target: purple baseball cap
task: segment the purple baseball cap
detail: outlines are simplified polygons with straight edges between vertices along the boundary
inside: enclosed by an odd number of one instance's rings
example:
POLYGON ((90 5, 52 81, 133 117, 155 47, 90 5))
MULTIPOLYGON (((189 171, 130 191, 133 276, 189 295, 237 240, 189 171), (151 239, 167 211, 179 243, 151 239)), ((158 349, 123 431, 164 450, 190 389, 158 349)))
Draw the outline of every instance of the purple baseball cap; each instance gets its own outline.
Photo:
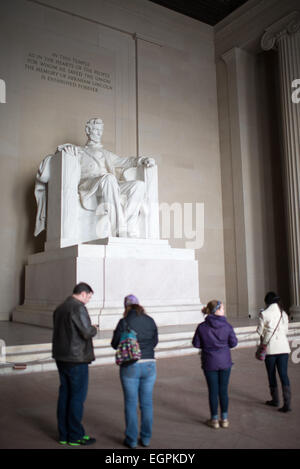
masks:
POLYGON ((131 294, 127 296, 124 299, 124 305, 125 307, 131 305, 135 304, 139 304, 139 300, 133 295, 131 294))

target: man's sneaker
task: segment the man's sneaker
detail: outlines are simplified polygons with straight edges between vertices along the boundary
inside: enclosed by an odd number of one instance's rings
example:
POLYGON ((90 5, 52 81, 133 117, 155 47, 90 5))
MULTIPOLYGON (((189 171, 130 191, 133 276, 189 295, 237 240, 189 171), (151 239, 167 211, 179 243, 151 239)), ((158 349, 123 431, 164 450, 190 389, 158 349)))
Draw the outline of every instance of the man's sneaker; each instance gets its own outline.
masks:
POLYGON ((70 442, 68 443, 70 446, 91 445, 95 443, 96 441, 96 439, 91 437, 87 435, 86 435, 80 440, 75 441, 77 442, 70 442))
POLYGON ((214 419, 209 419, 211 420, 207 420, 206 423, 209 427, 216 429, 217 429, 219 428, 219 424, 218 420, 214 419))
POLYGON ((80 442, 83 445, 90 445, 96 443, 96 439, 91 437, 87 435, 85 435, 80 442))
POLYGON ((60 445, 66 445, 67 443, 67 441, 61 440, 59 442, 60 445))

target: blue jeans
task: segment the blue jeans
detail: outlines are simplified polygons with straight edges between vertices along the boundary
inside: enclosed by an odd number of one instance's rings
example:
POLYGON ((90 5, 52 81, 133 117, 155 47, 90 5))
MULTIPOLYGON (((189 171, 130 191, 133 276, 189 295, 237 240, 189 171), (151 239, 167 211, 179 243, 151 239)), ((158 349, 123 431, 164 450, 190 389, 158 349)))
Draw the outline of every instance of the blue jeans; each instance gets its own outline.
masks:
POLYGON ((228 405, 229 401, 228 396, 228 388, 230 375, 231 371, 231 367, 225 370, 209 371, 204 371, 208 387, 209 393, 209 403, 211 415, 211 419, 218 419, 218 401, 220 401, 221 415, 221 419, 227 419, 228 415, 228 405))
POLYGON ((276 369, 277 369, 282 386, 289 386, 290 384, 287 372, 288 366, 288 362, 289 354, 285 353, 287 354, 282 354, 266 355, 265 362, 266 367, 268 375, 269 385, 272 388, 277 388, 276 369))
POLYGON ((137 362, 128 366, 120 366, 120 377, 124 395, 126 431, 125 432, 126 438, 125 440, 128 445, 133 447, 136 446, 138 437, 138 422, 137 405, 139 400, 141 415, 141 422, 140 437, 143 444, 149 445, 152 434, 153 413, 152 396, 153 389, 156 378, 156 364, 154 360, 153 362, 137 362))
POLYGON ((60 380, 60 384, 57 408, 57 416, 59 436, 60 441, 76 442, 78 440, 82 439, 85 434, 85 432, 81 422, 82 421, 84 404, 87 395, 88 385, 88 364, 69 365, 68 363, 57 362, 60 380))

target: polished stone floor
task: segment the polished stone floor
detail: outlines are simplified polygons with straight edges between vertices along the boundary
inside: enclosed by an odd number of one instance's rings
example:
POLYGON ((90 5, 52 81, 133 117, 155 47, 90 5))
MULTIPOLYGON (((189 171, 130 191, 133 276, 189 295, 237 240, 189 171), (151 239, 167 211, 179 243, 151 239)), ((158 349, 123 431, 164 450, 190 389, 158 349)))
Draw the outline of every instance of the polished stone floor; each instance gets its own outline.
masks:
MULTIPOLYGON (((283 414, 265 405, 264 401, 269 398, 265 365, 255 360, 253 347, 232 350, 234 365, 232 371, 230 385, 230 407, 229 412, 230 428, 214 430, 204 424, 209 415, 206 383, 201 370, 198 355, 157 359, 157 380, 154 392, 154 421, 151 448, 162 449, 190 448, 201 449, 300 449, 300 364, 289 362, 289 374, 292 390, 292 412, 283 414)), ((77 448, 61 447, 57 444, 56 419, 56 403, 58 387, 58 376, 56 371, 18 375, 17 370, 14 375, 0 377, 0 449, 58 449, 65 452, 78 450, 77 448)), ((85 405, 84 422, 86 432, 96 437, 97 443, 93 446, 82 449, 123 449, 122 441, 124 428, 123 397, 116 365, 91 366, 88 397, 85 405)), ((47 331, 43 339, 47 340, 47 331)))

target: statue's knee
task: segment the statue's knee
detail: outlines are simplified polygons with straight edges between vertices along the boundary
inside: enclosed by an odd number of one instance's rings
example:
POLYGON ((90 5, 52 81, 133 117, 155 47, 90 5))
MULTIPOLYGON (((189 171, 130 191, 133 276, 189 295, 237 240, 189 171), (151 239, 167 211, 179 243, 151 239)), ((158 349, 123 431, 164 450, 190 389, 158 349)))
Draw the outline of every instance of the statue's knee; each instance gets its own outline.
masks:
POLYGON ((117 182, 117 180, 114 174, 108 173, 104 176, 106 180, 111 181, 117 182))
POLYGON ((145 185, 144 181, 135 181, 135 187, 136 191, 137 191, 143 194, 145 191, 145 185))
POLYGON ((118 187, 118 182, 116 178, 113 174, 109 173, 103 177, 103 186, 107 185, 115 187, 118 187))

